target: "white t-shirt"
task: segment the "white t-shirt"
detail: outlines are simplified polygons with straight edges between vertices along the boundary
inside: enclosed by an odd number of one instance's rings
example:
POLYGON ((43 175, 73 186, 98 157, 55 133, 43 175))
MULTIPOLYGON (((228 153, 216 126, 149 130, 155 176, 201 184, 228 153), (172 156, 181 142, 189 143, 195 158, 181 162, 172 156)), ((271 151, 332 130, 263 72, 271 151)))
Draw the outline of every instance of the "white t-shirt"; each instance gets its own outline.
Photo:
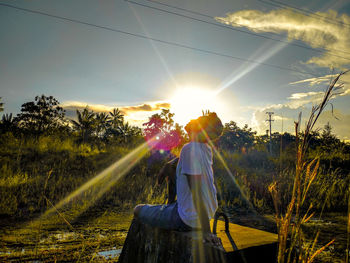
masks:
POLYGON ((200 227, 199 218, 193 203, 192 194, 185 174, 192 175, 201 175, 200 192, 203 198, 204 206, 206 209, 210 220, 213 217, 218 206, 212 166, 212 151, 209 145, 205 143, 194 142, 190 142, 182 148, 176 171, 177 181, 176 181, 178 209, 179 215, 183 222, 192 227, 200 227))

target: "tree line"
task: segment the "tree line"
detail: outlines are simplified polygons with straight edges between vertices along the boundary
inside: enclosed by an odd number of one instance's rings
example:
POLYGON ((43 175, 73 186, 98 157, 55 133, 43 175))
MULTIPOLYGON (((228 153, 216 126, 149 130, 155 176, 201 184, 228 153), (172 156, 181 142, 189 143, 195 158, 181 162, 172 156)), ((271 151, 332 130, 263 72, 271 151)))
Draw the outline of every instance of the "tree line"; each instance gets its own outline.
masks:
MULTIPOLYGON (((168 109, 163 109, 160 113, 154 114, 143 124, 143 128, 131 125, 125 121, 124 116, 119 109, 115 108, 109 112, 94 112, 87 107, 81 110, 76 110, 76 119, 68 119, 63 108, 57 99, 52 96, 41 95, 35 97, 34 101, 27 102, 22 105, 19 113, 15 116, 11 113, 3 114, 0 123, 0 134, 11 133, 16 137, 24 138, 37 138, 42 135, 75 136, 77 143, 90 143, 99 145, 113 143, 126 145, 133 142, 140 142, 143 137, 148 140, 157 135, 163 143, 160 147, 164 150, 168 150, 181 147, 188 139, 183 127, 173 121, 174 114, 168 109)), ((223 134, 215 144, 221 150, 243 153, 254 151, 268 152, 269 137, 265 135, 259 135, 246 125, 241 128, 233 121, 224 124, 223 134)), ((331 153, 338 153, 338 158, 350 153, 350 144, 340 140, 332 132, 332 127, 328 124, 321 130, 313 132, 309 147, 319 154, 323 154, 329 157, 331 153)), ((292 154, 296 136, 286 132, 282 134, 277 132, 272 134, 271 142, 273 155, 281 157, 292 154)), ((0 102, 0 112, 4 110, 4 103, 0 102)))
MULTIPOLYGON (((46 191, 49 198, 54 203, 72 191, 78 186, 112 163, 116 158, 120 158, 140 144, 155 138, 159 141, 153 149, 124 179, 121 187, 101 199, 104 204, 119 202, 133 206, 129 203, 150 203, 159 199, 163 192, 158 193, 154 188, 156 175, 165 161, 177 154, 188 139, 183 127, 174 121, 174 114, 168 109, 164 109, 148 118, 142 129, 126 122, 121 111, 116 108, 108 112, 94 112, 87 107, 77 111, 75 120, 67 118, 65 111, 57 99, 51 96, 40 95, 32 101, 24 103, 18 115, 3 114, 0 123, 0 209, 7 214, 37 212, 44 208, 34 203, 44 186, 48 174, 50 174, 50 182, 46 191), (131 193, 129 189, 131 185, 136 190, 131 193)), ((287 196, 291 186, 296 154, 296 136, 289 133, 272 133, 272 153, 269 152, 269 136, 259 135, 247 125, 240 127, 233 121, 224 124, 223 134, 214 144, 227 166, 223 165, 216 155, 214 155, 214 171, 218 188, 223 191, 219 201, 226 206, 236 207, 243 204, 239 197, 241 190, 257 208, 263 210, 272 209, 271 197, 267 190, 267 186, 276 179, 280 181, 280 192, 287 196), (227 175, 228 168, 240 186, 240 190, 232 183, 227 175)), ((331 125, 326 125, 323 129, 312 133, 309 152, 307 158, 319 157, 322 170, 314 189, 314 199, 310 198, 310 202, 315 201, 323 194, 328 209, 342 209, 346 204, 344 197, 349 182, 350 152, 350 144, 339 140, 332 132, 331 125)), ((4 105, 0 100, 0 111, 4 109, 4 105)), ((288 197, 280 199, 288 200, 288 197)))
POLYGON ((61 135, 65 136, 72 135, 76 136, 78 142, 85 143, 117 141, 121 143, 125 143, 129 142, 133 139, 138 138, 143 134, 139 127, 133 126, 124 120, 124 116, 117 107, 109 112, 95 112, 90 110, 88 106, 82 110, 76 110, 76 119, 68 119, 65 114, 65 110, 60 105, 59 101, 52 96, 41 95, 35 97, 34 101, 24 103, 21 107, 20 113, 15 116, 11 114, 3 114, 0 125, 0 130, 2 134, 10 132, 17 136, 37 138, 42 135, 61 135))

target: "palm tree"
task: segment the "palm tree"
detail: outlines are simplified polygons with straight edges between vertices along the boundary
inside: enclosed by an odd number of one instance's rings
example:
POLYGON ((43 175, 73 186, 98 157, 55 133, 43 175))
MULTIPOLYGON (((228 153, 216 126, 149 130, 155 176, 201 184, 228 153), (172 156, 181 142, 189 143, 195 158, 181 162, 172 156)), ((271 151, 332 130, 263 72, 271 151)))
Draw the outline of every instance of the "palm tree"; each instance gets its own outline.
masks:
POLYGON ((124 116, 120 111, 118 108, 114 108, 112 112, 109 112, 109 113, 111 117, 109 121, 113 129, 117 129, 119 126, 123 124, 124 120, 124 116))
MULTIPOLYGON (((3 105, 5 104, 1 102, 0 103, 0 111, 1 113, 4 109, 3 105)), ((2 98, 3 97, 0 97, 0 101, 2 98)))
POLYGON ((3 132, 14 131, 16 122, 12 115, 12 113, 8 114, 7 113, 3 115, 1 120, 0 129, 3 132))
POLYGON ((88 138, 90 138, 94 130, 96 125, 95 114, 93 111, 89 111, 88 107, 87 107, 81 112, 78 110, 76 110, 77 116, 78 121, 72 120, 73 127, 81 134, 84 143, 88 138))
POLYGON ((130 126, 128 122, 125 123, 120 126, 120 129, 121 135, 125 143, 129 140, 128 139, 132 134, 132 126, 130 126))
POLYGON ((139 138, 142 136, 142 132, 141 128, 134 126, 132 126, 127 122, 122 125, 121 124, 119 131, 120 131, 120 135, 125 143, 129 142, 128 143, 133 139, 139 138))
POLYGON ((95 118, 96 122, 96 130, 97 136, 101 137, 101 134, 107 130, 109 126, 110 116, 109 116, 104 112, 100 112, 102 113, 97 113, 95 118))

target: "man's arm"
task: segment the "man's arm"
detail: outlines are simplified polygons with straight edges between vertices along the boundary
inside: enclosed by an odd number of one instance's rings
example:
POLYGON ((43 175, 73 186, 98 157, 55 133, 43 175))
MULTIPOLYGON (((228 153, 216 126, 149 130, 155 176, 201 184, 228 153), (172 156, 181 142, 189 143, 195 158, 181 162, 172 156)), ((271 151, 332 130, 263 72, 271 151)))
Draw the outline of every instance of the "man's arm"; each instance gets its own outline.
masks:
POLYGON ((192 195, 193 203, 199 218, 200 224, 202 228, 202 230, 205 234, 210 233, 211 233, 209 219, 207 212, 207 211, 204 205, 204 201, 201 192, 200 194, 201 175, 188 175, 186 174, 188 184, 190 188, 192 195))
POLYGON ((163 166, 158 174, 157 179, 157 185, 161 185, 166 177, 172 176, 176 176, 176 169, 177 163, 179 159, 177 156, 176 158, 174 158, 168 162, 163 166))
POLYGON ((202 225, 202 230, 204 237, 204 241, 208 242, 215 246, 219 247, 223 247, 220 239, 215 235, 211 233, 210 225, 209 221, 209 217, 205 208, 203 198, 200 192, 201 175, 191 175, 185 174, 186 178, 187 176, 187 181, 191 191, 194 205, 198 215, 199 217, 201 227, 202 225))

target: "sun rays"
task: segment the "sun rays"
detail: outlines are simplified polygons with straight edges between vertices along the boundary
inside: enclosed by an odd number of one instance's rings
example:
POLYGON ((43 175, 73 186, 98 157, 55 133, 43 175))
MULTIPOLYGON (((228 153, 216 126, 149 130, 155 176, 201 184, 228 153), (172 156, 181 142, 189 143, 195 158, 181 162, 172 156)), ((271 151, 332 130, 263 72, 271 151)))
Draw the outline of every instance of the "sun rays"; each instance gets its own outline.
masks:
POLYGON ((239 80, 244 77, 250 73, 255 69, 277 53, 288 45, 287 43, 278 43, 272 46, 268 45, 270 46, 265 45, 259 48, 248 60, 257 61, 261 62, 259 63, 252 63, 250 62, 242 64, 239 68, 235 69, 217 88, 216 92, 215 93, 216 95, 220 93, 235 83, 239 80))
POLYGON ((133 150, 101 172, 89 180, 55 205, 50 200, 45 198, 51 208, 46 211, 42 216, 30 223, 31 227, 33 227, 43 218, 48 219, 57 214, 65 223, 71 227, 70 222, 76 218, 90 207, 96 202, 108 191, 127 173, 138 164, 141 159, 149 152, 152 147, 156 146, 158 142, 155 137, 144 143, 133 150))
POLYGON ((160 52, 158 48, 152 39, 151 36, 145 26, 137 12, 129 2, 128 4, 129 8, 131 9, 140 26, 147 37, 150 39, 149 42, 160 61, 170 79, 174 86, 175 85, 176 87, 177 83, 176 80, 168 65, 168 64, 161 53, 160 52))

